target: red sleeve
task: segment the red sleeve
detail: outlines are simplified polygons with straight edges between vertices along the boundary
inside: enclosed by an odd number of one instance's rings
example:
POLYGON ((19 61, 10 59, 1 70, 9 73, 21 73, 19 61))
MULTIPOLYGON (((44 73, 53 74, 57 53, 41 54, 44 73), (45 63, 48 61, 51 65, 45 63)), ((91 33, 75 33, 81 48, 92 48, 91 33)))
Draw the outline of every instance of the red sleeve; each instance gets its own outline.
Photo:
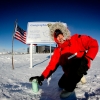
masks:
POLYGON ((81 36, 83 45, 87 51, 86 56, 90 58, 92 60, 96 57, 99 47, 97 40, 89 36, 83 35, 82 34, 82 38, 81 36))
POLYGON ((59 61, 60 56, 60 52, 59 51, 61 50, 57 50, 60 48, 56 48, 54 51, 54 52, 48 65, 44 71, 43 70, 42 75, 45 77, 43 78, 48 78, 49 75, 51 71, 53 72, 56 68, 59 61))

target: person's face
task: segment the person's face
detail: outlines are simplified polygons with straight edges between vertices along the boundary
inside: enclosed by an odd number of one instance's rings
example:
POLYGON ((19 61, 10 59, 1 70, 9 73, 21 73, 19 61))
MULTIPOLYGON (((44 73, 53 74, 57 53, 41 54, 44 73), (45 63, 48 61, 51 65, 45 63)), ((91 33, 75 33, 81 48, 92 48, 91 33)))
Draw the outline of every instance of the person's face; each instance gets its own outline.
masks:
POLYGON ((64 43, 64 36, 61 34, 60 33, 57 37, 58 44, 59 43, 61 44, 64 43))

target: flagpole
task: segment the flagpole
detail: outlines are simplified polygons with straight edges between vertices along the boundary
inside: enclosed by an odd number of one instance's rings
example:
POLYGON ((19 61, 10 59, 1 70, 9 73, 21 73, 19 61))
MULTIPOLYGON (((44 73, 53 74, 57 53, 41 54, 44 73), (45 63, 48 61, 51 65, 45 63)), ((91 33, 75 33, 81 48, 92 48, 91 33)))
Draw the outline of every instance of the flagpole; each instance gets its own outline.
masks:
POLYGON ((30 68, 32 68, 32 42, 30 45, 30 68))
POLYGON ((12 69, 14 69, 14 65, 13 56, 13 51, 14 39, 15 29, 16 31, 17 20, 16 20, 14 25, 14 29, 12 37, 12 69))
POLYGON ((12 69, 14 69, 14 65, 13 58, 13 48, 14 36, 12 38, 12 69))

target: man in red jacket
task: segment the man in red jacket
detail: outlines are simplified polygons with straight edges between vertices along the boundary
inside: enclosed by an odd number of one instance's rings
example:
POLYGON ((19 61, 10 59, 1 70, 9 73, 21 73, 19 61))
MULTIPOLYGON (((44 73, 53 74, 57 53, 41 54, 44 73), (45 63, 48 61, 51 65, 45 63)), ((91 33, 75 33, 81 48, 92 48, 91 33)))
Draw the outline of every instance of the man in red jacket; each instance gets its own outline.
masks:
POLYGON ((62 91, 60 96, 61 98, 65 98, 69 96, 74 90, 75 89, 77 84, 81 79, 84 76, 82 75, 86 75, 88 70, 90 67, 91 60, 94 60, 98 51, 98 45, 97 40, 89 36, 85 35, 74 34, 73 36, 70 35, 70 31, 63 25, 63 23, 58 22, 52 25, 49 25, 51 38, 57 43, 57 47, 56 47, 49 63, 45 70, 42 72, 41 76, 38 76, 32 77, 28 80, 31 82, 34 78, 37 78, 39 85, 42 85, 42 81, 52 75, 52 74, 57 68, 60 64, 62 67, 62 69, 64 73, 60 79, 58 83, 58 86, 61 88, 63 88, 63 91, 62 91))

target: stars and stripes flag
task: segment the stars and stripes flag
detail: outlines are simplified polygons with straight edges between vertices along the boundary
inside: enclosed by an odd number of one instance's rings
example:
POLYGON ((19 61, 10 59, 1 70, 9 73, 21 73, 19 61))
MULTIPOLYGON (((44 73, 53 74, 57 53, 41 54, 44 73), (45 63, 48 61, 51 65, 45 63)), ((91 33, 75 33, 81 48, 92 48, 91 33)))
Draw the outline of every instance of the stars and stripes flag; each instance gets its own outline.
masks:
MULTIPOLYGON (((13 58, 14 60, 13 55, 14 54, 13 51, 14 39, 16 39, 20 41, 25 44, 26 44, 26 31, 24 31, 21 27, 17 25, 17 21, 16 19, 14 26, 14 32, 12 38, 12 69, 14 69, 14 62, 13 58)), ((32 44, 35 45, 37 44, 32 44)), ((28 45, 30 45, 29 43, 28 45)))
POLYGON ((15 21, 14 30, 13 36, 12 39, 12 69, 14 69, 14 65, 13 56, 13 46, 14 42, 13 44, 14 40, 15 39, 16 39, 20 41, 25 44, 26 44, 26 31, 25 31, 20 27, 17 25, 17 21, 15 21))
POLYGON ((22 42, 22 43, 26 44, 26 31, 24 31, 21 27, 16 24, 15 31, 14 38, 22 42))

